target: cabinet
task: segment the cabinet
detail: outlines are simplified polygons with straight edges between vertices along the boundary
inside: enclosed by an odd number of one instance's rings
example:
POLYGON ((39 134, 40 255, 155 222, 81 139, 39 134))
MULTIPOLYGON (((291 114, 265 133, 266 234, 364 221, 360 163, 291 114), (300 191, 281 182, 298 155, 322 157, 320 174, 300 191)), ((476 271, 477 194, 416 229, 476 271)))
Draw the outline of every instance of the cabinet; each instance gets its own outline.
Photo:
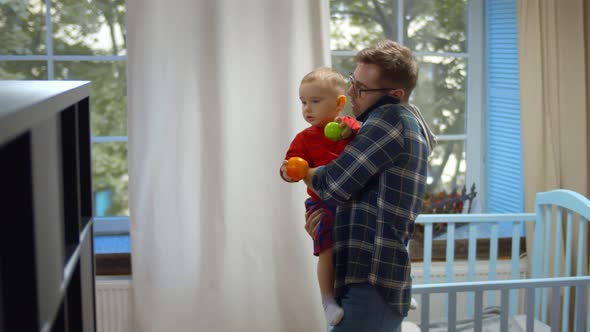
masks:
POLYGON ((96 331, 95 310, 93 235, 89 93, 90 83, 77 81, 0 81, 0 331, 12 332, 31 331, 81 332, 96 331))

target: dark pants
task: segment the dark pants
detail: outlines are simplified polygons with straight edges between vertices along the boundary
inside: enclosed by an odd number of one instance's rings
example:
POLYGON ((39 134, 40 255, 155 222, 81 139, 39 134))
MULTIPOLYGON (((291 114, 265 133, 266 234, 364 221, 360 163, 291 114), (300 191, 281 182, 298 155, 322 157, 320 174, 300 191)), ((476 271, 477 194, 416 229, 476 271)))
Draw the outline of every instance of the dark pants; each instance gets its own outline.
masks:
POLYGON ((342 300, 342 307, 344 311, 344 318, 338 325, 332 328, 331 332, 401 332, 401 325, 404 318, 398 313, 393 311, 374 287, 368 284, 354 284, 349 286, 349 290, 342 300))

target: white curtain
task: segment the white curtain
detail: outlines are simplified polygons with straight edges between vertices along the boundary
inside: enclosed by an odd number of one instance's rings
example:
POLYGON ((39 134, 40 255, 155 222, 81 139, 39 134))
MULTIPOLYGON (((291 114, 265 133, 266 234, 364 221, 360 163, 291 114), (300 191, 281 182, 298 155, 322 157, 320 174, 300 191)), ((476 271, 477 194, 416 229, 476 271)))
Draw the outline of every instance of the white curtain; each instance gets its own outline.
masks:
POLYGON ((267 0, 245 1, 223 0, 128 0, 128 121, 131 227, 135 331, 154 331, 322 331, 324 324, 311 241, 303 231, 305 186, 285 184, 279 177, 278 169, 290 141, 307 124, 301 119, 297 85, 304 74, 316 67, 329 64, 328 1, 308 0, 267 0))
MULTIPOLYGON (((518 0, 518 35, 522 131, 525 196, 526 211, 533 211, 535 193, 560 188, 571 189, 587 197, 590 193, 590 4, 587 0, 518 0)), ((532 228, 530 224, 527 233, 527 245, 529 257, 540 254, 532 251, 532 228)), ((575 262, 576 252, 571 253, 575 262)))

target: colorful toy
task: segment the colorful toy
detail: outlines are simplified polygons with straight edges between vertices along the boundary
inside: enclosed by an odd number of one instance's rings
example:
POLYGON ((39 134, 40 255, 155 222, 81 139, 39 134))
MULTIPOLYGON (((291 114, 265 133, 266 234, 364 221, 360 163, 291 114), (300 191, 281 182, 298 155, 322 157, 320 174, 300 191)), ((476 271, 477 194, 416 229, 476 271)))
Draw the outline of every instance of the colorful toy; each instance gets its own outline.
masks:
POLYGON ((342 137, 342 133, 343 129, 338 122, 330 122, 325 126, 324 131, 325 137, 333 141, 337 141, 341 139, 342 137))
POLYGON ((298 181, 304 178, 307 174, 309 167, 307 161, 299 157, 291 157, 288 161, 286 166, 287 170, 287 176, 288 176, 295 181, 298 181))

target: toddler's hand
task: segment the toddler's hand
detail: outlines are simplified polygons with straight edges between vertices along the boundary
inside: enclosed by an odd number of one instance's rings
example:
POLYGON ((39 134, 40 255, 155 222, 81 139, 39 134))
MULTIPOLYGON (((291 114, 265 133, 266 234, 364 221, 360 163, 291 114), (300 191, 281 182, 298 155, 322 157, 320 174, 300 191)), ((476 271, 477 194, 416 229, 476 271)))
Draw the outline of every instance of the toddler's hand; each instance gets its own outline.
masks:
POLYGON ((343 119, 339 117, 335 119, 335 122, 339 123, 339 126, 344 129, 343 130, 341 134, 342 139, 346 139, 352 136, 353 132, 352 128, 346 123, 341 120, 343 119))
POLYGON ((286 166, 288 162, 287 160, 284 160, 282 165, 280 169, 281 173, 282 176, 285 181, 290 182, 298 182, 296 181, 295 181, 290 177, 287 175, 287 168, 286 166))

